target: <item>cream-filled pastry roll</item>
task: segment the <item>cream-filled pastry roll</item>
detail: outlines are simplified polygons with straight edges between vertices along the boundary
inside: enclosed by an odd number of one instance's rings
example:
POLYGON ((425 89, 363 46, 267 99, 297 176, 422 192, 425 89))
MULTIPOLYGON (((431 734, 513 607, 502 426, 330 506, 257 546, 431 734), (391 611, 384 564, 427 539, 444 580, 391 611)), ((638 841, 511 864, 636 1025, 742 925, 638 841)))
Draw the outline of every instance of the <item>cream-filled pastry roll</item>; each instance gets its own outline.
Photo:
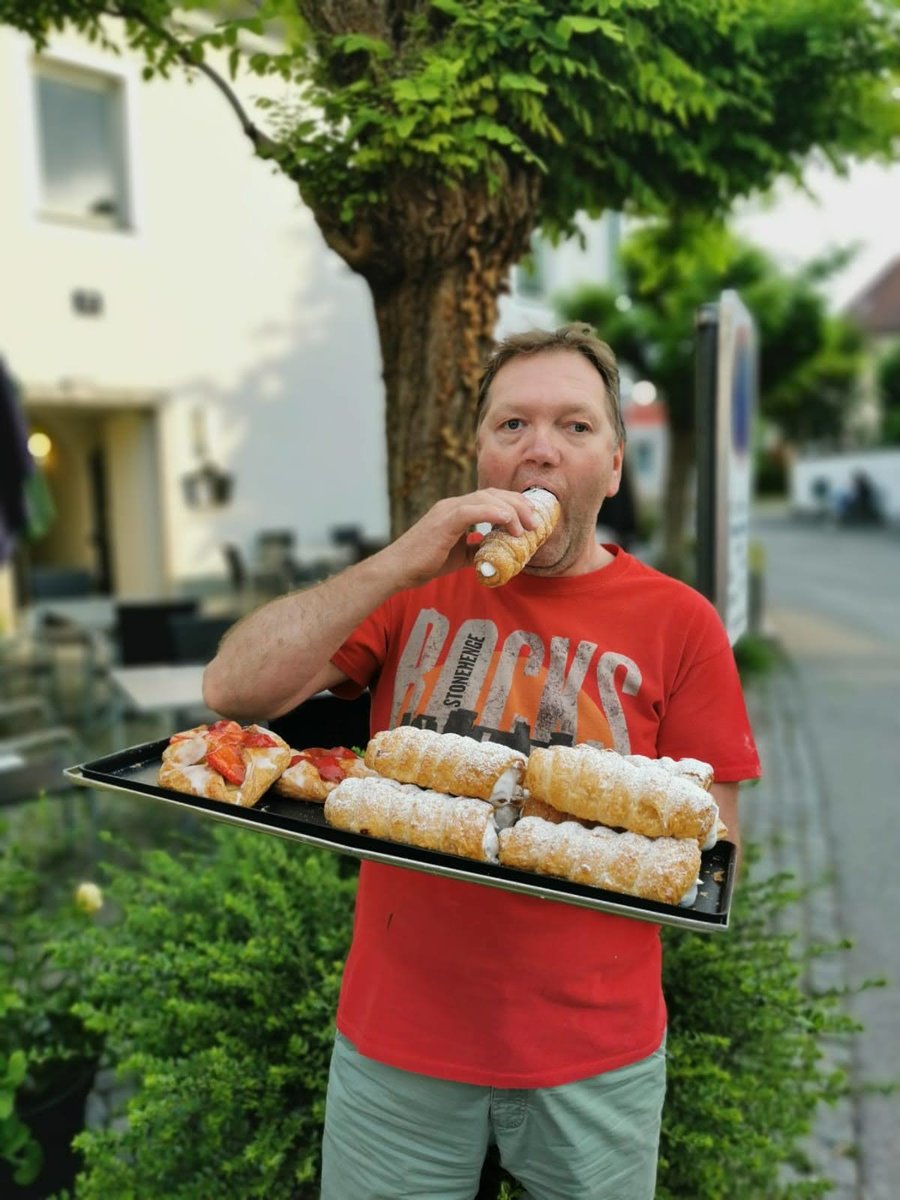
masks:
POLYGON ((523 753, 496 742, 479 742, 472 738, 449 733, 443 734, 410 726, 400 726, 374 735, 366 748, 365 765, 383 776, 440 792, 485 800, 497 806, 515 801, 520 796, 527 760, 523 753))
POLYGON ((555 824, 536 817, 524 817, 513 826, 499 832, 501 865, 554 876, 627 895, 673 905, 690 905, 695 901, 701 861, 700 849, 695 839, 649 838, 629 832, 618 833, 603 826, 588 829, 573 820, 555 824))
POLYGON ((340 829, 486 862, 497 862, 498 836, 493 807, 485 801, 468 797, 451 796, 384 778, 360 778, 350 777, 338 784, 325 801, 324 816, 330 824, 340 829))
POLYGON ((559 502, 551 492, 541 488, 529 488, 523 494, 540 520, 535 529, 527 530, 515 537, 502 528, 492 529, 478 546, 474 559, 474 563, 479 582, 489 587, 497 587, 506 583, 523 569, 553 531, 561 514, 559 502))
POLYGON ((582 819, 624 829, 650 837, 693 838, 705 851, 715 845, 718 810, 716 803, 704 789, 690 779, 681 777, 650 760, 640 765, 615 752, 586 745, 535 748, 529 757, 524 786, 528 793, 562 811, 582 819))

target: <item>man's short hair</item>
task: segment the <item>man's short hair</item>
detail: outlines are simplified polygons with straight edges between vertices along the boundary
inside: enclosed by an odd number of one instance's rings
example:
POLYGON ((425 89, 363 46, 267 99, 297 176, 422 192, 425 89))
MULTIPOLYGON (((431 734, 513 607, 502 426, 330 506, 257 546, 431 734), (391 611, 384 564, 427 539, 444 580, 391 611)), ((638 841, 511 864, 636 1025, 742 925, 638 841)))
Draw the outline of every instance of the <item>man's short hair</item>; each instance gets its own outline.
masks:
POLYGON ((620 409, 619 386, 619 372, 615 355, 609 345, 598 338, 590 325, 581 322, 564 325, 552 331, 536 330, 510 335, 497 344, 490 356, 479 382, 476 413, 476 428, 481 424, 490 387, 499 370, 508 362, 517 357, 555 350, 570 350, 581 354, 599 373, 604 383, 609 415, 619 444, 625 445, 626 432, 620 409))

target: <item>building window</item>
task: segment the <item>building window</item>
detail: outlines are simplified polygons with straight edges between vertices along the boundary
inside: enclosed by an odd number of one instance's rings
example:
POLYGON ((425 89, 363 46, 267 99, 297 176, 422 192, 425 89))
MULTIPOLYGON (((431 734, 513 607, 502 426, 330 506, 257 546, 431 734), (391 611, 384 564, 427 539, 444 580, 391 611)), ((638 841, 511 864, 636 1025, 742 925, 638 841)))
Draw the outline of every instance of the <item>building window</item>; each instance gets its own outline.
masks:
POLYGON ((124 124, 124 102, 122 82, 117 78, 41 60, 36 63, 34 80, 38 138, 41 209, 44 216, 98 227, 121 228, 129 225, 129 211, 124 124))

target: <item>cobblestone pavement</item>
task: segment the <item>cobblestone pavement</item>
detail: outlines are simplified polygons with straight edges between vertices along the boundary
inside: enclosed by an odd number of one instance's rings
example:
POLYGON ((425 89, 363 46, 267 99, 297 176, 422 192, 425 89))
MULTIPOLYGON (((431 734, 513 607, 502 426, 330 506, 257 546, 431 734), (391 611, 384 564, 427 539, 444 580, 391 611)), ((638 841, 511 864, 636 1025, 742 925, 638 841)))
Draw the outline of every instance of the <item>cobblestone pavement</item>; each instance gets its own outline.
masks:
MULTIPOLYGON (((836 884, 830 832, 822 812, 818 758, 807 727, 800 685, 791 666, 785 663, 749 687, 747 699, 763 766, 763 779, 742 792, 741 819, 744 841, 756 843, 762 854, 756 871, 760 878, 789 871, 802 894, 800 901, 785 911, 782 930, 795 935, 798 954, 810 945, 831 944, 845 936, 836 884)), ((832 1106, 821 1106, 815 1129, 805 1148, 816 1171, 832 1182, 834 1200, 863 1200, 858 1153, 857 1105, 851 1095, 832 1106)), ((839 952, 812 959, 807 966, 806 985, 817 991, 847 986, 845 956, 839 952)), ((854 1079, 856 1071, 850 1046, 837 1040, 826 1046, 825 1063, 854 1079)))

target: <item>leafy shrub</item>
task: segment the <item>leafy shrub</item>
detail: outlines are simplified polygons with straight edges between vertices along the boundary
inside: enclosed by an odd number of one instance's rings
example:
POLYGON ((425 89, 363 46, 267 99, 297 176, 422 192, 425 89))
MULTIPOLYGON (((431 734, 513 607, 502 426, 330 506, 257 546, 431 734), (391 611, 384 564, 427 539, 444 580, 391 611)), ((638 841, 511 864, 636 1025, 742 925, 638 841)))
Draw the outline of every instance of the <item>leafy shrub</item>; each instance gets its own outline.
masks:
MULTIPOLYGON (((849 1035, 860 1028, 841 1011, 839 994, 811 995, 803 986, 804 961, 792 945, 792 936, 777 932, 778 916, 798 898, 784 875, 758 881, 745 877, 735 896, 730 930, 709 937, 670 928, 664 929, 664 983, 669 1012, 668 1087, 663 1119, 657 1200, 792 1200, 823 1195, 831 1186, 822 1178, 788 1179, 783 1167, 788 1163, 800 1173, 807 1169, 799 1148, 809 1131, 820 1102, 834 1103, 847 1086, 843 1074, 825 1066, 824 1040, 849 1035)), ((807 952, 819 955, 846 949, 843 943, 807 952)))
MULTIPOLYGON (((87 1089, 99 1055, 100 1039, 86 1028, 73 1009, 80 997, 80 973, 63 970, 54 948, 58 939, 77 940, 89 930, 93 915, 102 905, 102 896, 94 884, 81 883, 77 862, 73 862, 71 841, 60 827, 58 808, 42 802, 29 808, 26 829, 20 822, 13 834, 5 821, 0 827, 0 1186, 9 1181, 19 1186, 45 1182, 44 1155, 39 1132, 39 1115, 65 1096, 87 1089)), ((60 1163, 49 1164, 57 1172, 60 1163)))
POLYGON ((85 973, 85 999, 80 1010, 90 1026, 103 1034, 116 1063, 136 1082, 125 1120, 77 1139, 87 1162, 76 1192, 79 1197, 160 1200, 309 1196, 318 1173, 318 1148, 340 973, 349 942, 354 882, 341 877, 335 856, 279 840, 225 828, 216 830, 213 852, 148 852, 135 870, 115 868, 106 891, 121 908, 121 920, 91 946, 71 947, 70 961, 85 973))

